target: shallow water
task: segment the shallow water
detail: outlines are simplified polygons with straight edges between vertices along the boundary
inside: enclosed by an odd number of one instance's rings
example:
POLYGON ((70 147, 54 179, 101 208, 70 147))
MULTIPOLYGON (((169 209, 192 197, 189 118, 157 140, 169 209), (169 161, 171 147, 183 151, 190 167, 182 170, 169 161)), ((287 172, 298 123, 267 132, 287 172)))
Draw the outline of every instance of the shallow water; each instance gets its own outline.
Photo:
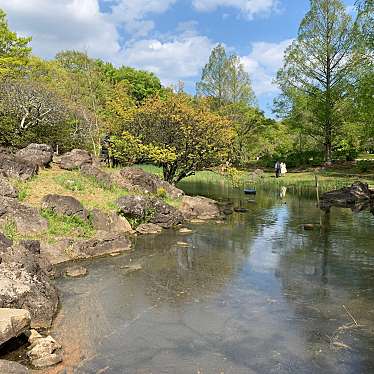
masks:
POLYGON ((255 197, 244 196, 240 191, 229 190, 225 185, 183 185, 190 193, 202 193, 211 197, 230 200, 237 206, 248 208, 248 213, 235 213, 222 223, 211 222, 199 225, 188 225, 194 233, 183 234, 170 230, 158 236, 138 237, 133 253, 83 262, 90 272, 85 278, 75 279, 60 278, 57 283, 61 293, 62 308, 51 332, 64 346, 66 373, 267 373, 374 373, 374 216, 369 212, 354 213, 347 209, 332 208, 329 214, 317 208, 312 194, 293 193, 289 191, 282 200, 278 191, 259 191, 255 197), (141 264, 142 270, 128 272, 128 264, 141 264), (303 223, 312 223, 317 226, 311 231, 303 231, 303 223), (177 242, 186 242, 186 247, 177 242))

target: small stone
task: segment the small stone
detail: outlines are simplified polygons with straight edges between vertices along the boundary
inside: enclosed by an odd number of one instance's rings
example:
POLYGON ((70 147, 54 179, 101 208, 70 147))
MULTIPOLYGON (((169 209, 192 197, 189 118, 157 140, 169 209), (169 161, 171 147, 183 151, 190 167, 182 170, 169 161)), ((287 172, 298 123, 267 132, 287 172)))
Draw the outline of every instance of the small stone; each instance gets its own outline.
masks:
POLYGON ((235 210, 234 211, 238 213, 244 213, 248 212, 248 209, 247 208, 237 207, 233 209, 235 210))
POLYGON ((314 230, 315 226, 314 224, 304 224, 303 226, 304 230, 314 230))
POLYGON ((66 273, 65 271, 66 276, 75 278, 76 277, 82 277, 86 275, 87 273, 87 269, 83 267, 68 267, 70 268, 66 269, 66 273))
POLYGON ((179 231, 180 233, 185 234, 191 233, 194 232, 190 229, 186 228, 181 228, 179 231))
POLYGON ((48 367, 55 365, 63 361, 63 358, 61 354, 59 353, 55 353, 40 358, 38 359, 32 360, 32 365, 37 368, 41 368, 48 367))
POLYGON ((33 328, 30 332, 30 335, 28 339, 29 343, 32 344, 39 339, 43 338, 44 337, 35 330, 33 328))
POLYGON ((186 247, 190 247, 190 245, 188 243, 179 241, 177 243, 178 246, 188 248, 186 247))
POLYGON ((155 224, 149 223, 145 224, 142 224, 137 227, 136 232, 140 234, 158 234, 162 232, 162 227, 159 226, 155 224))
POLYGON ((194 224, 199 224, 206 223, 206 222, 205 220, 197 219, 191 219, 190 222, 194 224))
POLYGON ((125 270, 125 273, 129 273, 137 271, 144 269, 143 268, 141 264, 130 264, 132 265, 128 265, 120 267, 120 268, 125 270))

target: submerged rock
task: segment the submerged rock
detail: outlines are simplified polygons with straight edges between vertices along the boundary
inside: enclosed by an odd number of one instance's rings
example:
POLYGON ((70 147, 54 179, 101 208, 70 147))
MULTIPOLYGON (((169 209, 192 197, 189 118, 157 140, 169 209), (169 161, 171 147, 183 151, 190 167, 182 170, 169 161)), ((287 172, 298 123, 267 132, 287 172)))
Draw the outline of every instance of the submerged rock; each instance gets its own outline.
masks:
POLYGON ((66 196, 54 194, 50 194, 43 197, 42 202, 42 208, 51 210, 57 214, 62 215, 72 216, 76 216, 84 220, 86 220, 89 216, 88 212, 78 200, 71 196, 66 196))
POLYGON ((5 374, 30 374, 30 373, 29 369, 22 365, 12 361, 2 360, 0 358, 0 373, 5 374))
POLYGON ((16 188, 12 186, 8 180, 0 175, 0 196, 12 198, 17 198, 18 194, 18 192, 16 188))
POLYGON ((221 213, 219 205, 217 202, 211 199, 204 197, 196 196, 198 197, 184 196, 182 199, 182 203, 179 209, 185 218, 191 220, 191 219, 206 220, 221 218, 221 213))
POLYGON ((92 164, 92 158, 89 152, 79 149, 74 149, 60 157, 60 168, 68 170, 72 170, 81 168, 84 164, 92 164))
POLYGON ((0 226, 10 222, 15 224, 17 232, 24 234, 32 234, 41 233, 47 230, 48 226, 47 220, 40 216, 39 212, 36 208, 28 206, 19 202, 18 200, 12 198, 0 197, 0 226))
POLYGON ((33 143, 20 150, 16 154, 16 156, 29 162, 40 167, 48 167, 52 161, 53 157, 53 150, 51 146, 44 144, 37 144, 33 143))
POLYGON ((152 223, 160 226, 163 228, 170 228, 183 222, 183 216, 177 209, 167 204, 161 199, 152 196, 136 195, 129 195, 118 199, 116 203, 119 209, 120 213, 126 217, 140 220, 146 223, 152 223))
POLYGON ((0 252, 1 259, 0 268, 0 308, 20 308, 28 310, 31 315, 31 327, 36 328, 48 328, 51 324, 53 318, 57 310, 58 304, 58 295, 57 290, 50 280, 45 269, 47 263, 38 255, 34 254, 20 245, 14 245, 0 252))
POLYGON ((139 225, 136 229, 136 232, 143 235, 150 234, 158 234, 162 232, 162 227, 161 227, 158 225, 150 223, 145 223, 147 224, 143 224, 139 225))
POLYGON ((5 153, 0 153, 0 174, 2 174, 6 177, 11 178, 15 178, 23 180, 26 180, 37 174, 38 170, 38 166, 32 163, 21 158, 19 158, 11 154, 5 153))
POLYGON ((75 278, 78 277, 82 277, 86 275, 87 273, 87 269, 83 267, 79 266, 80 267, 71 267, 67 268, 65 272, 66 276, 75 278))
POLYGON ((29 330, 31 321, 31 317, 29 311, 24 309, 20 309, 0 308, 0 346, 11 339, 15 338, 29 330))
POLYGON ((374 191, 369 189, 368 184, 360 182, 355 182, 349 187, 345 187, 341 189, 328 192, 322 195, 320 203, 321 207, 335 206, 342 207, 351 207, 356 204, 360 204, 366 202, 374 202, 374 191))

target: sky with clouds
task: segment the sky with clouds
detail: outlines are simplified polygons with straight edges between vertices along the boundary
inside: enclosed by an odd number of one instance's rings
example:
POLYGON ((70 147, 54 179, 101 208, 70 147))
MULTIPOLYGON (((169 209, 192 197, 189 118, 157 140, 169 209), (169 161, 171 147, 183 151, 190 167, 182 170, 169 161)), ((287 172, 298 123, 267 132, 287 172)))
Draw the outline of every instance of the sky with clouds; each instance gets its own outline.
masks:
MULTIPOLYGON (((299 24, 309 7, 309 0, 0 0, 0 7, 6 11, 11 28, 20 34, 33 37, 32 45, 34 54, 51 59, 58 51, 66 49, 86 50, 91 56, 101 58, 117 65, 127 65, 151 71, 158 75, 164 85, 171 85, 182 79, 188 92, 194 93, 195 85, 201 74, 201 70, 208 60, 212 48, 219 43, 223 43, 230 52, 238 54, 250 76, 261 109, 271 116, 271 102, 278 92, 272 81, 278 68, 282 65, 283 51, 296 36, 299 24)), ((345 0, 346 5, 350 10, 354 0, 345 0)))

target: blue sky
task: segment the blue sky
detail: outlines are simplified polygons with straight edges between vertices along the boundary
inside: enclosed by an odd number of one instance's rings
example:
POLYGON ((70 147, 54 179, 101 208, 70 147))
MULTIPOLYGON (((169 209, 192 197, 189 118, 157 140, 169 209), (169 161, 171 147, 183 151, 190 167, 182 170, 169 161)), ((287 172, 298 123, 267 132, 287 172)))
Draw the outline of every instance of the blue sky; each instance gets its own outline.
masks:
MULTIPOLYGON (((282 65, 283 51, 297 34, 299 24, 309 7, 309 0, 25 0, 0 0, 0 7, 7 12, 11 28, 21 34, 33 36, 32 46, 35 54, 50 59, 59 51, 65 49, 86 50, 91 56, 98 57, 118 65, 126 65, 152 71, 160 77, 164 85, 176 84, 180 80, 185 82, 186 91, 194 94, 195 84, 199 79, 202 67, 208 60, 211 49, 218 43, 223 43, 230 52, 238 54, 250 75, 260 108, 270 115, 273 98, 279 93, 272 82, 277 70, 282 65)), ((349 10, 355 0, 345 0, 349 10)))

